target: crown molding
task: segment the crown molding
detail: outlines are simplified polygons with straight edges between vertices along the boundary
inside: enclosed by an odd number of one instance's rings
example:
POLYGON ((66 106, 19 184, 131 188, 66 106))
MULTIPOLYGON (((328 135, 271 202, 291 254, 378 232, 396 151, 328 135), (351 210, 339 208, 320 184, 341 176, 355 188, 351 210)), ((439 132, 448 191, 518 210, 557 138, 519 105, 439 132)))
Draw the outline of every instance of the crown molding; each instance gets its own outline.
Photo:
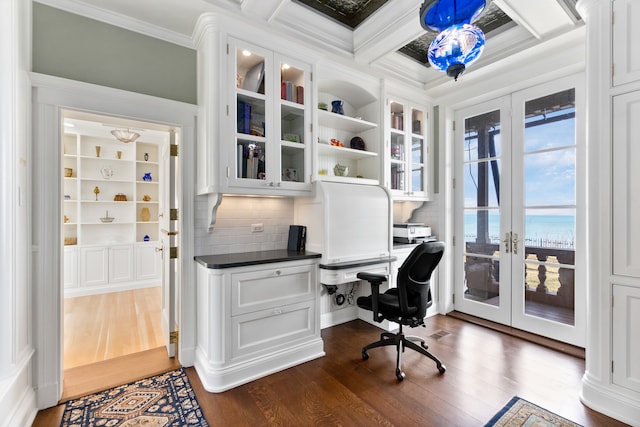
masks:
POLYGON ((157 39, 191 49, 195 49, 192 37, 173 31, 124 15, 93 6, 77 0, 34 0, 34 2, 55 8, 101 22, 107 24, 115 26, 151 37, 157 39))

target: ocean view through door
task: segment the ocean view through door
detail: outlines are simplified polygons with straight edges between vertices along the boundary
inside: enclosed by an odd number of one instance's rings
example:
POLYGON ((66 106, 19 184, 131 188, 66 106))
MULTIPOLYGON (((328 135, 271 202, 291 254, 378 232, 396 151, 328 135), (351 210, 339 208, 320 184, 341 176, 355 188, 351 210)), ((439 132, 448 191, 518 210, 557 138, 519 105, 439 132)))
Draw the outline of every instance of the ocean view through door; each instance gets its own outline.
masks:
POLYGON ((585 328, 585 275, 579 242, 584 240, 580 200, 584 183, 580 181, 582 151, 577 123, 581 122, 575 79, 566 79, 521 91, 502 98, 457 111, 455 141, 456 168, 455 233, 455 309, 476 316, 579 346, 584 346, 585 328))

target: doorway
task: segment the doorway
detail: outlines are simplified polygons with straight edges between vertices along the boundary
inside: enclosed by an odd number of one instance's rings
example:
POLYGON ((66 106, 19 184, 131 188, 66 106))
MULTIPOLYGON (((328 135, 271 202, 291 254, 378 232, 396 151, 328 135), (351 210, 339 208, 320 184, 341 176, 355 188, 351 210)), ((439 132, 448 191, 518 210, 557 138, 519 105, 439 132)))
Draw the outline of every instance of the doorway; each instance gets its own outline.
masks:
POLYGON ((585 346, 586 300, 584 253, 580 242, 585 242, 584 209, 584 149, 582 141, 582 91, 575 83, 582 81, 579 75, 524 90, 456 112, 455 154, 456 158, 456 203, 455 236, 460 236, 455 247, 455 308, 459 311, 581 347, 585 346))
MULTIPOLYGON (((63 222, 63 176, 61 172, 61 142, 62 110, 94 112, 104 116, 124 118, 172 127, 180 131, 179 156, 173 158, 175 163, 180 165, 180 171, 193 170, 195 162, 197 106, 160 98, 37 74, 32 74, 31 79, 33 97, 32 114, 33 132, 31 154, 32 192, 32 234, 33 248, 31 276, 34 303, 33 320, 33 337, 36 354, 33 376, 38 408, 55 406, 62 395, 63 383, 62 356, 64 279, 61 267, 65 248, 62 243, 61 226, 63 222)), ((182 332, 175 347, 178 360, 183 366, 192 366, 195 358, 195 312, 190 308, 195 306, 196 295, 192 269, 193 257, 195 174, 178 172, 175 202, 178 206, 177 220, 171 220, 171 227, 180 227, 180 233, 172 237, 172 243, 180 248, 170 270, 175 273, 176 281, 172 300, 175 304, 175 323, 180 325, 182 332)), ((163 308, 174 305, 164 298, 163 308)))
MULTIPOLYGON (((168 196, 175 193, 176 169, 168 153, 170 144, 176 144, 181 134, 175 128, 167 125, 64 109, 61 113, 61 136, 62 214, 63 220, 61 233, 64 252, 61 268, 63 279, 63 365, 65 377, 63 397, 96 391, 103 386, 90 384, 85 391, 73 380, 90 371, 92 364, 98 371, 112 365, 104 363, 110 361, 124 365, 127 356, 148 351, 148 362, 157 365, 145 367, 144 371, 155 373, 174 365, 157 357, 174 357, 175 351, 169 337, 175 326, 174 316, 165 317, 166 307, 174 308, 175 294, 167 291, 176 280, 164 266, 170 260, 163 255, 166 242, 163 233, 172 228, 169 219, 172 199, 168 196)), ((139 376, 133 370, 130 375, 122 371, 121 380, 126 383, 139 376)), ((108 380, 118 382, 118 377, 108 380)))

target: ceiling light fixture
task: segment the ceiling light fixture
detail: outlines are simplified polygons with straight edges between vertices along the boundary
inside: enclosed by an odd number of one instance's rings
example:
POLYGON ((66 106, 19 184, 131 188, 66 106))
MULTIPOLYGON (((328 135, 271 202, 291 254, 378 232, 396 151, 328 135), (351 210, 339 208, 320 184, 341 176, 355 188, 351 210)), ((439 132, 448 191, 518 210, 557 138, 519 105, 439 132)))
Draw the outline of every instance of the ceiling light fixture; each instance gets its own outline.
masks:
POLYGON ((111 131, 111 134, 119 141, 124 143, 128 143, 136 141, 140 136, 140 134, 136 132, 130 131, 129 129, 123 130, 116 129, 111 131))
POLYGON ((439 71, 444 71, 455 80, 465 71, 466 67, 478 59, 483 50, 485 42, 484 34, 480 28, 471 24, 486 8, 487 0, 425 0, 420 10, 420 23, 425 30, 439 33, 431 43, 427 54, 430 64, 439 71))

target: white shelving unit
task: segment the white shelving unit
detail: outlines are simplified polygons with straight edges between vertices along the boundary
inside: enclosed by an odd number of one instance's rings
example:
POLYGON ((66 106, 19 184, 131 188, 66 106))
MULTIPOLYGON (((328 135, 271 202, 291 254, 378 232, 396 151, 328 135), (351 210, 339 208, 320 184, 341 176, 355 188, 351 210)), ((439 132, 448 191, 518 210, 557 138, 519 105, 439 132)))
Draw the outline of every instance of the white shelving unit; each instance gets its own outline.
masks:
POLYGON ((158 219, 160 190, 159 143, 140 141, 126 144, 118 141, 109 134, 110 128, 101 129, 94 123, 87 123, 84 130, 82 121, 75 120, 76 127, 64 134, 62 163, 64 197, 62 234, 65 247, 65 296, 83 295, 111 291, 115 283, 118 289, 140 287, 140 280, 154 280, 158 286, 160 266, 159 257, 154 251, 160 236, 158 219), (134 261, 138 258, 149 264, 140 275, 136 274, 137 268, 134 261), (136 255, 140 250, 137 246, 145 247, 148 253, 144 256, 136 255))
POLYGON ((335 64, 317 72, 321 77, 318 83, 318 103, 327 104, 327 110, 317 109, 317 134, 315 178, 319 180, 377 185, 382 182, 381 163, 382 143, 380 123, 381 123, 380 82, 376 79, 339 66, 335 64), (361 137, 366 145, 364 150, 350 148, 350 143, 353 137, 361 137), (332 103, 335 99, 343 102, 343 115, 332 111, 332 103), (349 170, 345 176, 335 174, 334 169, 336 165, 346 166, 349 170), (332 145, 332 140, 338 140, 343 146, 332 145))

